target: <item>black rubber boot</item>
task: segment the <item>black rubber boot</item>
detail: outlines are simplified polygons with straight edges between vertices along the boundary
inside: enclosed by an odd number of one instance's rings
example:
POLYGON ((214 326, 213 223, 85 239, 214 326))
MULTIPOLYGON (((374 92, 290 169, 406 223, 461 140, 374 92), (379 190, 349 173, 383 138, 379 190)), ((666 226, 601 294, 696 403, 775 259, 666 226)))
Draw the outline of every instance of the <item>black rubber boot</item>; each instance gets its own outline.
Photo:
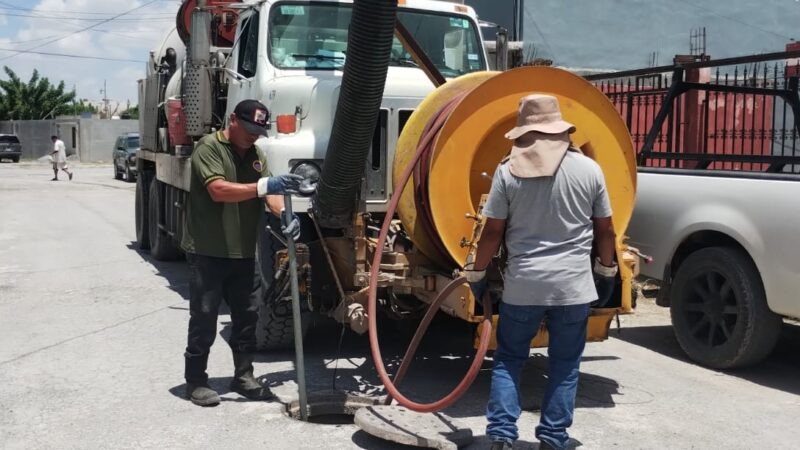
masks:
POLYGON ((193 403, 200 406, 217 406, 220 402, 220 398, 217 392, 212 389, 207 385, 201 385, 187 384, 186 393, 186 397, 193 403))
POLYGON ((251 354, 237 353, 233 353, 234 364, 235 368, 234 376, 230 386, 231 390, 251 400, 268 400, 276 398, 268 388, 263 386, 253 375, 253 357, 251 354))

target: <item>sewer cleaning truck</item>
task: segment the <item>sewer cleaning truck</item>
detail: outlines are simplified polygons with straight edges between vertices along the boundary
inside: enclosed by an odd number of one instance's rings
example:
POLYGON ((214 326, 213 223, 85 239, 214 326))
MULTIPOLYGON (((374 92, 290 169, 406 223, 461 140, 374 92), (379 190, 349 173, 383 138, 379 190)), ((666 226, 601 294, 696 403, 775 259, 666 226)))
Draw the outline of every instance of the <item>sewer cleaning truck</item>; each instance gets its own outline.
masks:
MULTIPOLYGON (((613 298, 606 308, 592 310, 587 338, 592 341, 606 340, 613 317, 634 309, 631 282, 638 269, 638 259, 623 242, 635 199, 636 168, 631 140, 624 122, 604 95, 581 77, 550 67, 528 67, 504 71, 489 71, 478 18, 473 8, 460 3, 422 0, 290 1, 254 1, 186 0, 177 13, 177 25, 150 54, 146 75, 139 83, 141 149, 139 153, 135 216, 137 243, 157 260, 179 259, 193 148, 201 136, 224 127, 232 109, 243 99, 258 99, 270 109, 271 133, 257 142, 273 174, 294 173, 319 182, 312 198, 295 198, 292 203, 302 222, 302 241, 297 246, 298 278, 304 316, 330 317, 363 334, 377 314, 399 323, 426 322, 426 312, 443 313, 476 325, 476 346, 484 352, 494 344, 492 305, 501 297, 503 256, 498 255, 490 270, 490 295, 476 300, 461 277, 463 266, 472 258, 484 221, 481 211, 495 168, 512 146, 502 135, 514 126, 519 99, 532 91, 546 92, 559 97, 565 119, 577 125, 572 144, 599 163, 605 174, 614 214, 620 269, 613 298)), ((261 348, 289 347, 293 341, 287 253, 280 240, 278 220, 265 213, 257 255, 263 293, 258 334, 261 348)), ((547 345, 547 333, 543 328, 531 346, 547 345)))

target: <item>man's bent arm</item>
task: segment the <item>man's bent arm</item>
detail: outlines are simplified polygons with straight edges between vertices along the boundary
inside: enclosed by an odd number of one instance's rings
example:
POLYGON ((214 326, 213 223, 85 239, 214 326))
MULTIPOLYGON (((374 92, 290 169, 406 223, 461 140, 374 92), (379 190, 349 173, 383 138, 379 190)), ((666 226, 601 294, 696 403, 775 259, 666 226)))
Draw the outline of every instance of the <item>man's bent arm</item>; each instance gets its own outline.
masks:
POLYGON ((206 187, 213 201, 223 203, 236 203, 252 199, 257 198, 257 183, 243 184, 230 182, 222 179, 216 179, 208 183, 206 187))
POLYGON ((506 219, 499 219, 487 218, 478 243, 474 265, 473 267, 466 267, 466 269, 478 271, 486 269, 494 256, 498 251, 504 235, 506 224, 506 219))
POLYGON ((593 223, 594 237, 599 258, 602 265, 609 267, 614 266, 614 255, 616 251, 616 237, 611 216, 604 218, 592 218, 593 223))

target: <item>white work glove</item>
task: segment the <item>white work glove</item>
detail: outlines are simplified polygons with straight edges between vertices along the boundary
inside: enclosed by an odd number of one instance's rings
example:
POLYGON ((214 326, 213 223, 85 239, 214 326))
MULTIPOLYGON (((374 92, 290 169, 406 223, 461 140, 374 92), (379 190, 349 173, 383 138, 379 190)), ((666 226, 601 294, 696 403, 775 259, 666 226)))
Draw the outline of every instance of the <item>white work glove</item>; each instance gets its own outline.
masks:
POLYGON ((303 178, 302 176, 294 174, 279 175, 281 176, 264 177, 258 180, 257 185, 257 196, 262 197, 268 195, 282 195, 288 193, 294 193, 298 192, 303 178))
POLYGON ((611 266, 606 266, 602 264, 599 258, 596 257, 593 269, 594 275, 593 276, 598 297, 596 301, 591 304, 594 307, 601 308, 606 306, 610 300, 615 289, 616 280, 616 276, 618 272, 618 266, 616 262, 611 266))
POLYGON ((486 270, 464 270, 464 276, 469 283, 476 283, 481 281, 486 275, 486 270))

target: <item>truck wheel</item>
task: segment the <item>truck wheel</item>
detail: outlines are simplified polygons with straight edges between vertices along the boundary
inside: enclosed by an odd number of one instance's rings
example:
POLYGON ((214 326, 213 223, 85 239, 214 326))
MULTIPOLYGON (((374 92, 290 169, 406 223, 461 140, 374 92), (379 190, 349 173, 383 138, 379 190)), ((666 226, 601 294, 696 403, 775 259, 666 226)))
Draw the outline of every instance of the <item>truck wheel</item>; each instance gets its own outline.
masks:
POLYGON ((150 185, 153 175, 151 171, 143 171, 137 179, 135 194, 135 220, 136 242, 139 249, 145 250, 150 248, 148 208, 149 191, 150 185))
MULTIPOLYGON (((281 300, 275 299, 267 299, 260 305, 259 312, 259 320, 256 332, 257 344, 259 350, 282 350, 294 348, 294 332, 292 308, 291 300, 288 296, 281 300)), ((309 312, 303 312, 301 315, 303 337, 307 333, 310 323, 309 312)))
POLYGON ((175 260, 180 256, 180 252, 169 235, 158 225, 163 222, 164 207, 163 203, 163 184, 153 176, 149 191, 148 211, 149 221, 148 223, 150 243, 150 252, 153 259, 160 261, 164 261, 175 260))
POLYGON ((677 340, 689 357, 700 364, 717 369, 730 369, 754 364, 765 358, 773 349, 779 336, 782 319, 768 309, 762 281, 755 265, 746 253, 737 249, 725 247, 712 247, 700 250, 688 256, 678 269, 671 288, 671 318, 677 340))
POLYGON ((12 163, 19 163, 20 159, 20 157, 19 156, 15 156, 12 161, 14 162, 12 163))
MULTIPOLYGON (((256 270, 261 279, 262 293, 258 313, 258 323, 256 329, 257 346, 259 350, 276 350, 293 349, 294 343, 294 330, 290 288, 288 274, 274 281, 274 254, 284 247, 266 232, 260 236, 256 254, 256 270)), ((311 312, 301 312, 301 318, 303 337, 307 332, 310 324, 311 312)), ((278 222, 267 217, 274 230, 278 222)), ((259 228, 264 228, 262 223, 259 228)))
POLYGON ((122 180, 123 177, 116 164, 115 162, 113 165, 114 174, 114 178, 117 180, 122 180))

